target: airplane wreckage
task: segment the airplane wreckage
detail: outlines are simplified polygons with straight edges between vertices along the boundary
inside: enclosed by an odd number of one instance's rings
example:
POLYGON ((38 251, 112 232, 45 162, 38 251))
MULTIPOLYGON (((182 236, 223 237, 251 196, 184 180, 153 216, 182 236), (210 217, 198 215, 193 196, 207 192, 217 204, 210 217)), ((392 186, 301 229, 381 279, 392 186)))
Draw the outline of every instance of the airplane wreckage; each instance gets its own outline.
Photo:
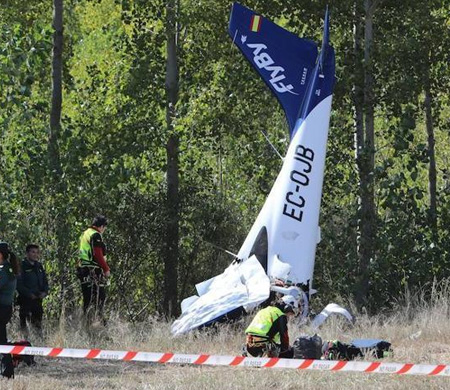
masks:
MULTIPOLYGON (((196 285, 197 295, 184 299, 181 304, 182 314, 172 325, 171 332, 176 335, 229 318, 251 310, 269 299, 271 292, 292 295, 301 301, 302 317, 307 315, 309 297, 313 294, 312 283, 316 246, 320 239, 319 216, 333 88, 335 81, 335 57, 333 48, 329 45, 329 25, 328 10, 325 17, 322 45, 319 53, 317 44, 310 40, 300 38, 242 5, 234 3, 229 24, 229 33, 233 41, 277 98, 285 112, 290 133, 290 143, 280 172, 255 222, 232 264, 221 274, 196 285)), ((346 310, 334 304, 330 304, 313 320, 313 326, 318 326, 332 313, 342 314, 351 321, 352 317, 346 310)))

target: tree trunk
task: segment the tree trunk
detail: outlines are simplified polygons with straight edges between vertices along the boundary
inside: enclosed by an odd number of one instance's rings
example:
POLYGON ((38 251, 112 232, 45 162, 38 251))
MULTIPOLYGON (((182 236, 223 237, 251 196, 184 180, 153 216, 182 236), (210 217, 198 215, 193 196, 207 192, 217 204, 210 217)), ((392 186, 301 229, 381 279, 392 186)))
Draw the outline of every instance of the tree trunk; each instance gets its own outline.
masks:
MULTIPOLYGON (((50 173, 49 178, 50 181, 51 207, 50 213, 52 217, 57 246, 56 251, 56 257, 58 264, 60 287, 60 295, 61 299, 68 298, 65 294, 65 287, 69 278, 70 269, 67 266, 67 258, 69 230, 66 219, 67 214, 65 196, 66 198, 66 184, 62 174, 63 174, 58 143, 61 130, 62 92, 62 72, 63 64, 62 60, 63 46, 63 0, 54 0, 53 25, 54 30, 53 37, 52 80, 52 94, 50 118, 50 125, 48 143, 48 165, 50 173)), ((73 294, 70 290, 68 294, 73 294)), ((69 296, 69 301, 73 300, 69 296)))
POLYGON ((53 18, 53 26, 54 30, 53 37, 52 79, 52 96, 50 118, 50 127, 48 143, 49 167, 51 172, 51 176, 54 180, 54 184, 59 183, 62 173, 58 143, 61 126, 62 94, 62 62, 63 40, 63 0, 53 0, 54 9, 53 18))
POLYGON ((355 155, 358 171, 361 171, 362 167, 362 159, 364 144, 364 116, 363 112, 364 106, 364 76, 362 56, 362 48, 363 32, 362 19, 360 13, 358 1, 355 3, 354 38, 354 57, 355 61, 354 72, 354 84, 353 88, 355 135, 355 155))
POLYGON ((355 2, 355 58, 356 62, 355 77, 355 111, 356 145, 357 162, 360 180, 358 224, 358 240, 357 244, 358 258, 358 281, 356 295, 356 303, 360 307, 366 304, 369 286, 369 267, 375 256, 376 216, 374 193, 374 85, 372 57, 373 31, 373 16, 377 1, 365 0, 364 5, 364 61, 361 61, 362 21, 359 16, 360 12, 359 1, 355 2))
POLYGON ((428 138, 428 145, 429 167, 428 175, 429 179, 428 185, 429 191, 429 207, 430 223, 433 235, 436 239, 437 233, 437 207, 436 184, 436 177, 435 144, 434 130, 433 126, 432 111, 432 97, 429 76, 429 69, 426 70, 425 91, 425 96, 424 107, 425 111, 426 127, 428 138))
POLYGON ((164 310, 167 316, 175 316, 178 312, 177 292, 178 290, 178 267, 179 245, 179 177, 178 150, 179 140, 174 127, 174 122, 176 115, 176 105, 178 98, 178 78, 179 80, 177 61, 177 2, 174 0, 167 0, 166 13, 167 60, 166 67, 166 80, 165 84, 167 100, 166 113, 166 122, 169 138, 166 146, 167 154, 167 215, 168 217, 166 229, 166 252, 164 268, 164 310))

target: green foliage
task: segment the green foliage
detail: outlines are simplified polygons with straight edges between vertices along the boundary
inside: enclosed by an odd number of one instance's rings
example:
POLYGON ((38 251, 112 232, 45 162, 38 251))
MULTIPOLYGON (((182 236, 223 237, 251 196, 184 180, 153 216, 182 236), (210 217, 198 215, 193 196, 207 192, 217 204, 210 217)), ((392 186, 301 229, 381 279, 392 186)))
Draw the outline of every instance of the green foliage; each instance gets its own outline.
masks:
MULTIPOLYGON (((56 316, 61 298, 77 306, 79 295, 74 274, 78 237, 96 212, 105 213, 111 220, 106 236, 113 275, 110 288, 110 305, 133 320, 150 312, 161 311, 166 203, 165 52, 166 48, 164 24, 165 2, 136 0, 65 1, 64 90, 62 128, 59 144, 66 194, 51 187, 46 155, 51 88, 51 9, 48 3, 9 1, 10 7, 0 17, 0 172, 0 237, 9 240, 20 254, 26 242, 35 241, 42 246, 53 286, 47 310, 56 316), (65 259, 57 259, 55 214, 71 227, 67 236, 68 252, 65 259)), ((217 246, 236 253, 265 199, 282 164, 260 132, 264 131, 282 154, 289 143, 283 111, 229 39, 227 31, 230 3, 217 0, 199 1, 181 0, 178 18, 180 90, 174 127, 180 141, 180 241, 179 282, 181 298, 193 293, 193 285, 220 272, 232 259, 217 246)), ((435 0, 424 3, 414 0, 407 5, 385 0, 375 14, 376 132, 376 168, 374 173, 377 210, 377 253, 370 266, 370 298, 374 309, 387 306, 407 287, 414 288, 448 276, 450 245, 448 226, 450 222, 449 127, 448 5, 435 0), (428 204, 428 157, 423 106, 425 83, 431 83, 437 144, 439 226, 437 237, 430 228, 428 204)), ((337 55, 337 77, 327 155, 321 217, 322 241, 317 250, 315 280, 322 302, 355 292, 357 269, 358 180, 354 152, 353 83, 355 77, 353 65, 353 1, 329 1, 332 18, 332 39, 337 55)), ((325 1, 268 1, 250 0, 243 2, 298 34, 319 41, 325 1)))

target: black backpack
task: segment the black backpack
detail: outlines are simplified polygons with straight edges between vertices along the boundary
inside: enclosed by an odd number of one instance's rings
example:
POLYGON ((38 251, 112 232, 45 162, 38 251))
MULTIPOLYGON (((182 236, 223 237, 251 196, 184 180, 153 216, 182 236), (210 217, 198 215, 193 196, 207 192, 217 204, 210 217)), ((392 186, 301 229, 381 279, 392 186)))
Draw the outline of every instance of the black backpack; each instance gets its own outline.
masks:
MULTIPOLYGON (((23 362, 29 366, 36 364, 34 358, 34 356, 30 355, 8 354, 3 354, 2 358, 0 362, 0 372, 2 376, 9 379, 14 378, 14 372, 16 367, 22 362, 23 362)), ((32 346, 30 342, 26 340, 22 340, 15 342, 8 342, 7 345, 23 346, 27 347, 28 346, 32 346)))
MULTIPOLYGON (((35 365, 36 363, 33 355, 26 355, 12 354, 12 362, 14 367, 18 367, 18 365, 22 362, 29 366, 35 365)), ((19 340, 21 341, 11 342, 9 344, 17 346, 21 346, 30 347, 32 346, 30 342, 26 340, 19 340)))
POLYGON ((0 372, 2 376, 8 378, 8 379, 13 378, 14 378, 14 367, 11 356, 10 354, 3 354, 1 359, 0 366, 0 372))
POLYGON ((298 359, 320 359, 321 357, 322 339, 317 334, 311 337, 307 336, 301 336, 294 341, 293 346, 293 358, 298 359))

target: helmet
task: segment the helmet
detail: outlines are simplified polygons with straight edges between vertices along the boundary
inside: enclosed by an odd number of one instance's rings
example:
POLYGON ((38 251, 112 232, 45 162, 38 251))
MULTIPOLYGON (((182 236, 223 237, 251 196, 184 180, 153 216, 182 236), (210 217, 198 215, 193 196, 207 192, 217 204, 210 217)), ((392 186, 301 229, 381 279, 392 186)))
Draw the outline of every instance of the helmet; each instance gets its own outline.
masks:
POLYGON ((284 306, 283 310, 285 313, 290 312, 294 312, 292 313, 297 314, 299 305, 299 303, 298 299, 291 295, 284 295, 281 299, 281 300, 284 304, 284 306))

